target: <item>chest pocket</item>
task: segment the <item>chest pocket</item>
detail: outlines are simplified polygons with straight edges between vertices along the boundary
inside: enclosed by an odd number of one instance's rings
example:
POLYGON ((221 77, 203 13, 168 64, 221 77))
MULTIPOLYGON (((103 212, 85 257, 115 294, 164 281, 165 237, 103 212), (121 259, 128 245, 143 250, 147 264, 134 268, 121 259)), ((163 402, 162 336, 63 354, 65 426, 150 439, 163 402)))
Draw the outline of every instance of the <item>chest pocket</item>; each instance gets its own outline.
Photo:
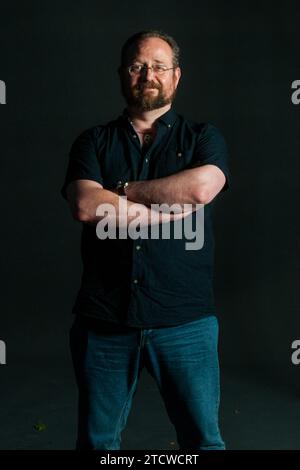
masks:
POLYGON ((177 145, 173 145, 162 151, 159 157, 155 162, 152 169, 153 178, 157 178, 171 175, 178 172, 188 168, 192 166, 193 156, 193 148, 182 148, 177 145))

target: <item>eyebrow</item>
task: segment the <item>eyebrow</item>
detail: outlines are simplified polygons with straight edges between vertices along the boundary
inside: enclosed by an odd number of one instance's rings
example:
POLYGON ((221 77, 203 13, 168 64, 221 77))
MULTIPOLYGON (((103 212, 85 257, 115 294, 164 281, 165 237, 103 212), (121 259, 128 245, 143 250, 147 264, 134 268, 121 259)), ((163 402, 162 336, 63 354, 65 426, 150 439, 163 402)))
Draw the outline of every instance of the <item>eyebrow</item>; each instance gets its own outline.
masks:
MULTIPOLYGON (((167 61, 164 60, 154 59, 153 61, 159 63, 163 63, 167 61)), ((135 59, 135 62, 143 62, 137 59, 135 59)))

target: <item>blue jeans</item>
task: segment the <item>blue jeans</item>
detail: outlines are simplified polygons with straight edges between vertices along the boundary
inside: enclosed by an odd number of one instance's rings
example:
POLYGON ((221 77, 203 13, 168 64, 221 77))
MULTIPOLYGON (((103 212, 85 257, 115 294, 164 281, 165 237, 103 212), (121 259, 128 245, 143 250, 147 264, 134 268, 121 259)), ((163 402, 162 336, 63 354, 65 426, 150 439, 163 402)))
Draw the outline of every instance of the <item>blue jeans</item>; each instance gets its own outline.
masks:
POLYGON ((219 367, 217 347, 218 339, 218 319, 213 315, 177 326, 149 329, 133 328, 122 326, 93 327, 87 324, 83 318, 76 317, 70 332, 70 345, 79 394, 78 407, 78 424, 77 449, 120 450, 121 433, 125 427, 142 368, 146 368, 157 384, 169 417, 175 428, 179 449, 211 450, 224 450, 225 446, 219 432, 218 417, 220 388, 219 383, 219 367))

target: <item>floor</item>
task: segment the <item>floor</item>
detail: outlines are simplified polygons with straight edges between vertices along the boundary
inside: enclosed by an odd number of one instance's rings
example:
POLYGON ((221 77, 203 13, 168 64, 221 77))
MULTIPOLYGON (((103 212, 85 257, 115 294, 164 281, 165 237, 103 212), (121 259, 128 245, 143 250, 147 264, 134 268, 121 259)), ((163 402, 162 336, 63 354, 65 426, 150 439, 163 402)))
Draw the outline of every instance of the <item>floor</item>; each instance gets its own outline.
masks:
MULTIPOLYGON (((19 449, 74 449, 76 423, 76 389, 72 369, 68 358, 29 358, 25 356, 0 367, 1 394, 0 409, 0 449, 12 450, 19 449)), ((220 424, 222 435, 228 449, 300 449, 300 405, 299 394, 287 387, 279 387, 269 382, 263 374, 257 376, 248 371, 239 371, 223 367, 221 379, 222 383, 222 397, 220 411, 220 424)), ((147 371, 143 370, 125 431, 122 436, 122 450, 140 449, 177 449, 175 431, 169 420, 155 383, 147 371)))

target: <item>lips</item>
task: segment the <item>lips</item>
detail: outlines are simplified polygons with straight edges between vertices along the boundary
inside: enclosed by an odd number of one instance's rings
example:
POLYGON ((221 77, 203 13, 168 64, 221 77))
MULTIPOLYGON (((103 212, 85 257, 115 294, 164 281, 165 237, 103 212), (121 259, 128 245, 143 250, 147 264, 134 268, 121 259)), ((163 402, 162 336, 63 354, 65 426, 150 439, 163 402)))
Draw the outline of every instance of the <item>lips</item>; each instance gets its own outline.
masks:
POLYGON ((139 91, 144 91, 146 89, 151 89, 149 90, 158 89, 160 88, 156 86, 148 86, 150 85, 146 86, 141 85, 138 87, 139 91))

